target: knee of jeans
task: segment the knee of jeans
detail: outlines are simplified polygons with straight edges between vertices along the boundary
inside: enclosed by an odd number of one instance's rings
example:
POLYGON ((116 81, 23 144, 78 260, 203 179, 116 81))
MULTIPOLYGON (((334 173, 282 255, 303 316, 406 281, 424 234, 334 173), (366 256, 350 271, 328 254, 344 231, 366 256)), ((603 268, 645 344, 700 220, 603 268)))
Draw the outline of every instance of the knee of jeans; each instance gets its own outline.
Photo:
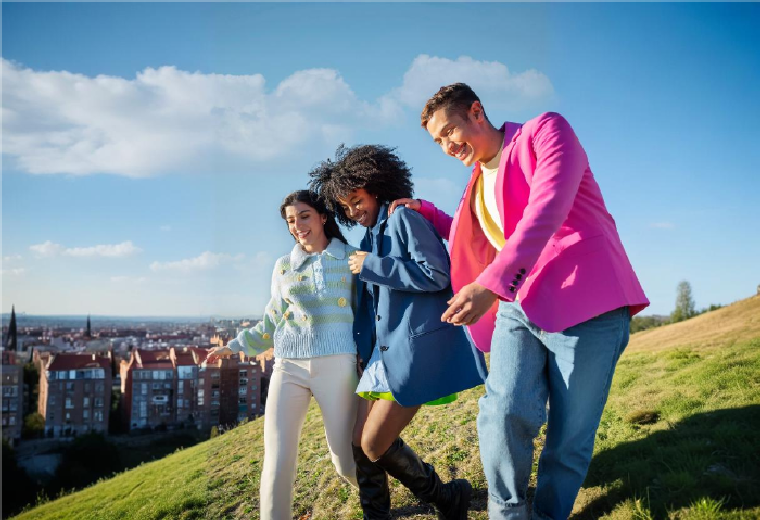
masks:
POLYGON ((541 411, 505 406, 490 407, 485 396, 480 403, 480 410, 477 421, 479 430, 490 430, 495 429, 500 432, 505 429, 513 431, 520 431, 533 437, 537 435, 540 428, 546 421, 546 413, 541 411))

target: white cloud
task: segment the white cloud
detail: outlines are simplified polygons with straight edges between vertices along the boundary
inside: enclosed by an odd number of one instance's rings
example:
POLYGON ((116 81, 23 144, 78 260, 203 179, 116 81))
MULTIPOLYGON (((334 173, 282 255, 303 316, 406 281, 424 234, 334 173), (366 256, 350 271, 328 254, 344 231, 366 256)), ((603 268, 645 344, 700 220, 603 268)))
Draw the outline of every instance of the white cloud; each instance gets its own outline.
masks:
POLYGON ((62 254, 66 256, 79 257, 108 257, 115 258, 131 256, 143 250, 135 246, 131 240, 114 245, 98 245, 90 247, 78 248, 67 248, 62 254))
POLYGON ((75 257, 104 257, 115 258, 131 256, 142 251, 141 248, 134 246, 131 240, 126 241, 119 244, 111 245, 99 245, 88 247, 80 247, 66 248, 49 240, 44 243, 30 246, 30 250, 36 253, 37 257, 51 257, 59 255, 75 257))
POLYGON ((8 256, 4 256, 2 259, 3 263, 6 263, 20 261, 23 259, 22 256, 18 255, 10 255, 8 256))
POLYGON ((514 74, 504 64, 463 57, 454 60, 420 54, 412 63, 399 87, 374 100, 359 99, 337 70, 315 69, 297 71, 270 89, 261 74, 240 75, 208 74, 178 70, 174 67, 147 68, 130 78, 99 75, 94 77, 62 71, 36 71, 2 58, 3 95, 2 148, 21 170, 35 174, 67 173, 77 175, 105 173, 142 177, 174 172, 188 173, 225 170, 270 171, 279 164, 287 164, 295 149, 304 157, 319 157, 331 152, 339 142, 350 142, 357 131, 379 124, 397 124, 406 106, 417 112, 440 86, 457 81, 467 82, 480 94, 486 106, 521 106, 543 100, 554 92, 550 81, 544 74, 533 69, 514 74))
POLYGON ((50 257, 55 256, 60 253, 64 249, 61 245, 53 243, 49 240, 43 242, 45 243, 30 246, 29 249, 35 253, 37 257, 50 257))
POLYGON ((206 171, 243 165, 248 169, 259 163, 288 157, 293 151, 315 142, 314 135, 329 139, 331 148, 335 146, 334 138, 350 136, 352 125, 373 110, 359 100, 336 71, 325 69, 297 71, 268 93, 262 74, 242 75, 206 74, 179 70, 174 67, 146 68, 131 79, 101 75, 93 77, 61 71, 46 72, 30 70, 3 58, 3 151, 15 158, 19 167, 30 173, 69 173, 77 175, 109 173, 140 177, 170 172, 206 171))
POLYGON ((548 77, 539 71, 531 69, 518 73, 511 72, 506 65, 497 61, 479 61, 465 55, 455 60, 419 54, 414 60, 411 66, 404 75, 402 86, 390 93, 392 97, 420 112, 426 102, 442 86, 458 82, 466 83, 478 94, 487 110, 491 106, 511 108, 523 108, 545 100, 553 95, 553 87, 548 77))
POLYGON ((675 228, 675 224, 674 224, 670 222, 655 222, 657 223, 652 223, 651 222, 650 227, 660 229, 671 229, 675 228))
POLYGON ((244 254, 239 254, 234 256, 224 253, 214 253, 206 250, 197 257, 175 261, 163 262, 156 261, 150 264, 150 269, 155 272, 168 271, 178 272, 185 274, 193 272, 211 270, 216 268, 224 263, 243 260, 244 254))

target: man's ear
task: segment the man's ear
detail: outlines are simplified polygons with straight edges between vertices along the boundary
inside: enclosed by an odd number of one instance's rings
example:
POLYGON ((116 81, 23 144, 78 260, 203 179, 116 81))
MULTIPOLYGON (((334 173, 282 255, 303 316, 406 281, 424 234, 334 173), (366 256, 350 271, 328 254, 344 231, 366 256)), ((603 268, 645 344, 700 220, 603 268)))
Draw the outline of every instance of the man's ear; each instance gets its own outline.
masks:
POLYGON ((469 113, 472 117, 474 121, 479 123, 485 120, 485 113, 480 101, 476 100, 472 104, 470 108, 469 113))

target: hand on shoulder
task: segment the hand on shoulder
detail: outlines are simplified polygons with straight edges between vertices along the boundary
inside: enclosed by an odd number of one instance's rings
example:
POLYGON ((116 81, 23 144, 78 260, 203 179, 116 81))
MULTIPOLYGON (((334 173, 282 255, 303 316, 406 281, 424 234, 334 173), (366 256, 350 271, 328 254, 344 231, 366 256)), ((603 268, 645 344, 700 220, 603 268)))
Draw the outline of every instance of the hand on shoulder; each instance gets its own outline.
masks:
POLYGON ((404 198, 400 198, 402 199, 397 199, 390 203, 388 211, 389 215, 393 214, 397 207, 402 206, 413 210, 419 212, 421 208, 421 199, 404 198))

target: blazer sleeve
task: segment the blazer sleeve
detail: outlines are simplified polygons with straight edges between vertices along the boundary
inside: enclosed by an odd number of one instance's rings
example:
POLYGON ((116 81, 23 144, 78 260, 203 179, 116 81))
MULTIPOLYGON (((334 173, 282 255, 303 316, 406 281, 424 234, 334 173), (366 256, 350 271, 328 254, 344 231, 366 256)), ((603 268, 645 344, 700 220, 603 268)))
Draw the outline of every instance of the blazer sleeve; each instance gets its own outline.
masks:
POLYGON ((509 301, 514 299, 517 287, 523 282, 551 237, 567 218, 575 200, 584 173, 588 167, 588 159, 571 126, 560 114, 547 113, 538 117, 536 129, 532 135, 531 145, 536 158, 536 166, 531 182, 529 199, 520 221, 502 249, 491 264, 477 277, 476 282, 491 290, 503 299, 509 301))
POLYGON ((448 240, 450 235, 451 226, 453 221, 452 217, 443 211, 438 209, 433 203, 419 198, 421 205, 419 212, 427 221, 431 222, 440 236, 448 240))
POLYGON ((259 354, 273 347, 274 343, 273 337, 278 324, 283 320, 283 313, 287 306, 281 296, 280 285, 280 276, 281 262, 277 261, 272 277, 270 302, 266 305, 262 320, 253 327, 243 330, 233 339, 228 342, 226 346, 235 352, 243 351, 250 356, 259 354))
POLYGON ((409 252, 409 258, 390 256, 379 256, 371 254, 366 257, 359 277, 365 281, 397 290, 413 292, 434 292, 447 288, 450 283, 450 271, 448 253, 430 224, 419 214, 407 208, 399 208, 389 217, 388 228, 392 240, 401 242, 403 248, 409 252))

